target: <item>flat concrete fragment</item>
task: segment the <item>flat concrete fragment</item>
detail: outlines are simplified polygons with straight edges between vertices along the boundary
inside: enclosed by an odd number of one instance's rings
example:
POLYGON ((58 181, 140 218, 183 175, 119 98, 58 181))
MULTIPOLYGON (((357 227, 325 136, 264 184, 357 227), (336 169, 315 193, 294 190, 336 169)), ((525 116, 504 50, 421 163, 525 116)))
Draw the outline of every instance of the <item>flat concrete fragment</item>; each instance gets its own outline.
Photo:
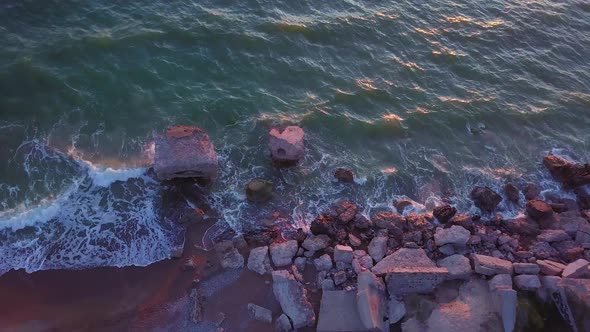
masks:
POLYGON ((436 267, 399 267, 391 270, 386 276, 387 289, 388 289, 390 295, 400 295, 414 293, 430 293, 441 283, 446 280, 449 274, 448 269, 436 267))
POLYGON ((339 291, 324 291, 322 296, 317 329, 318 332, 344 332, 367 331, 364 326, 357 311, 356 296, 355 292, 339 291))
POLYGON ((396 268, 405 267, 436 267, 436 264, 428 257, 423 249, 419 249, 401 248, 392 254, 384 258, 380 261, 372 268, 372 272, 377 275, 384 275, 395 270, 396 268))

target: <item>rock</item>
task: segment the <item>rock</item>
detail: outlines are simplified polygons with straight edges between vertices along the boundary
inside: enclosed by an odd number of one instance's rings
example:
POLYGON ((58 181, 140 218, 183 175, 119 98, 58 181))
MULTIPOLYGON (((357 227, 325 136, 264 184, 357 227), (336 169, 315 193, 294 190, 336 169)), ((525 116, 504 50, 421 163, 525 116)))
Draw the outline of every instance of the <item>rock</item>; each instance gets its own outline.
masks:
POLYGON ((475 187, 472 191, 470 195, 471 198, 474 202, 475 206, 484 212, 491 213, 498 205, 501 201, 502 197, 495 192, 489 187, 475 187))
POLYGON ((358 237, 351 233, 349 233, 348 236, 349 241, 350 245, 354 247, 358 247, 361 246, 362 242, 358 237))
POLYGON ((571 263, 566 266, 562 273, 562 278, 583 278, 589 274, 588 267, 590 263, 584 259, 579 259, 571 263))
POLYGON ((278 331, 292 331, 292 327, 291 323, 289 319, 285 314, 281 314, 277 319, 275 323, 275 326, 278 331))
POLYGON ((346 201, 341 201, 333 207, 333 208, 338 220, 343 224, 347 224, 354 219, 358 211, 358 206, 352 202, 346 201))
POLYGON ((563 241, 570 240, 569 236, 565 231, 561 230, 544 230, 541 234, 537 236, 537 240, 540 241, 544 241, 550 243, 555 242, 559 242, 563 241))
POLYGON ((294 266, 302 273, 304 272, 307 262, 307 258, 303 257, 296 257, 294 261, 294 266))
POLYGON ((406 218, 396 213, 390 212, 382 212, 377 214, 372 217, 372 221, 378 228, 391 230, 395 232, 403 233, 406 227, 406 218))
POLYGON ((277 128, 272 128, 269 133, 269 146, 273 161, 283 164, 290 165, 295 164, 304 157, 304 132, 302 128, 295 126, 289 126, 283 129, 277 128))
POLYGON ((540 200, 529 200, 526 205, 526 211, 528 216, 537 221, 551 217, 553 215, 553 211, 550 205, 540 200))
POLYGON ((261 275, 263 275, 272 272, 272 269, 270 264, 270 260, 268 252, 268 246, 264 246, 262 247, 258 247, 251 250, 249 256, 247 265, 248 269, 249 269, 261 275))
POLYGON ((518 218, 506 220, 503 222, 503 226, 509 231, 516 234, 527 236, 537 236, 540 232, 538 224, 530 218, 522 217, 523 218, 518 218))
POLYGON ((437 229, 434 235, 434 239, 437 246, 442 246, 446 244, 451 244, 455 246, 465 246, 469 239, 471 235, 469 231, 464 228, 460 226, 453 225, 449 228, 444 229, 440 228, 437 229))
POLYGON ((361 267, 368 270, 372 269, 373 265, 373 258, 372 260, 371 256, 365 255, 367 256, 360 257, 358 260, 359 263, 361 267))
POLYGON ((356 299, 357 309, 361 321, 365 329, 372 331, 386 331, 390 329, 387 327, 385 317, 387 313, 387 308, 385 288, 382 280, 369 271, 359 273, 358 277, 357 292, 356 299))
POLYGON ((368 252, 371 257, 377 262, 381 261, 385 255, 387 250, 387 244, 388 238, 384 236, 377 236, 372 239, 368 246, 368 252))
POLYGON ((481 255, 477 254, 473 254, 472 258, 476 272, 480 274, 485 275, 492 276, 498 274, 507 274, 511 275, 513 271, 512 263, 506 260, 501 259, 489 256, 481 255))
POLYGON ((536 262, 539 267, 542 274, 549 276, 555 276, 560 275, 565 268, 566 266, 563 264, 556 262, 548 260, 537 260, 537 262, 536 262))
POLYGON ((514 203, 518 203, 520 199, 519 190, 511 183, 507 183, 504 188, 505 193, 509 201, 513 202, 514 203))
POLYGON ((298 250, 298 244, 296 240, 290 240, 285 242, 279 243, 275 242, 270 245, 270 253, 272 260, 273 264, 277 267, 281 267, 286 266, 291 264, 293 258, 296 254, 298 250))
POLYGON ((396 295, 411 293, 426 293, 430 292, 447 277, 449 273, 446 268, 440 268, 428 257, 423 249, 414 249, 402 248, 383 259, 373 267, 372 271, 377 275, 382 275, 386 274, 386 280, 389 293, 396 295))
POLYGON ((356 295, 354 292, 340 291, 324 291, 321 300, 317 330, 319 332, 333 332, 356 331, 366 331, 366 330, 357 310, 356 295))
POLYGON ((590 310, 590 279, 581 279, 563 278, 558 282, 557 287, 560 291, 554 294, 554 301, 563 317, 565 321, 569 323, 573 331, 590 331, 590 317, 588 313, 590 310))
POLYGON ((155 135, 155 147, 154 170, 159 180, 170 180, 176 178, 198 178, 209 182, 213 181, 217 177, 218 167, 218 157, 210 140, 208 135, 198 127, 190 126, 172 126, 167 128, 165 135, 155 135))
POLYGON ((527 183, 524 188, 523 191, 524 196, 527 201, 536 199, 539 195, 541 191, 537 185, 533 183, 527 183))
POLYGON ((403 213, 406 207, 411 206, 412 206, 416 203, 417 205, 417 203, 410 199, 404 198, 400 198, 402 199, 398 199, 393 202, 393 205, 399 213, 403 213))
POLYGON ((539 278, 537 275, 531 275, 521 274, 523 275, 518 275, 514 277, 514 282, 517 288, 521 290, 530 291, 534 291, 538 289, 541 285, 539 278))
POLYGON ((318 251, 324 249, 330 245, 331 242, 330 237, 324 234, 320 234, 320 235, 313 236, 309 236, 303 241, 302 246, 305 249, 311 251, 318 251))
POLYGON ((469 259, 463 256, 457 254, 445 258, 441 260, 437 261, 437 266, 448 269, 449 274, 447 279, 459 279, 468 280, 472 272, 472 271, 469 259))
POLYGON ((567 188, 573 188, 585 185, 590 183, 590 166, 587 164, 582 165, 573 163, 563 158, 553 155, 549 155, 544 158, 543 162, 546 167, 554 178, 563 184, 567 188))
POLYGON ((536 258, 541 259, 546 259, 550 257, 555 257, 559 254, 557 250, 547 243, 547 242, 538 241, 531 245, 530 250, 532 251, 536 258))
POLYGON ((398 300, 395 296, 391 296, 388 303, 388 316, 389 324, 395 324, 401 320, 406 314, 406 308, 404 302, 398 300))
POLYGON ((537 264, 529 263, 513 263, 514 272, 517 274, 535 274, 533 275, 539 274, 540 270, 540 268, 537 264))
POLYGON ((273 194, 273 186, 271 182, 260 179, 255 179, 250 181, 247 185, 245 189, 247 199, 251 202, 260 203, 265 202, 271 199, 273 194))
POLYGON ((340 245, 336 245, 334 249, 334 261, 337 262, 352 263, 353 255, 353 250, 351 247, 347 246, 340 245))
POLYGON ((295 280, 292 274, 284 270, 272 271, 273 285, 273 292, 283 311, 290 319, 293 324, 293 328, 297 329, 309 326, 310 327, 315 324, 316 317, 311 304, 307 299, 307 292, 301 283, 295 280))
POLYGON ((343 168, 337 168, 334 174, 334 177, 340 182, 346 183, 350 183, 354 182, 354 173, 350 170, 343 168))
POLYGON ((270 310, 252 303, 248 303, 248 305, 247 305, 250 315, 250 317, 256 320, 268 323, 272 323, 272 313, 270 310))
POLYGON ((215 250, 218 256, 220 261, 220 265, 225 269, 238 269, 244 267, 244 258, 239 252, 233 245, 232 241, 223 241, 215 245, 215 250))
POLYGON ((333 290, 335 290, 335 284, 333 280, 331 279, 323 279, 320 284, 321 286, 322 291, 333 290))
POLYGON ((328 271, 332 269, 333 265, 331 257, 327 254, 325 254, 314 260, 314 265, 317 271, 328 271))
POLYGON ((457 212, 456 208, 449 205, 444 205, 440 206, 437 206, 433 211, 433 216, 441 223, 445 223, 449 221, 450 219, 454 217, 457 212))
POLYGON ((493 277, 493 278, 489 280, 489 287, 491 291, 497 290, 500 289, 511 289, 513 288, 512 283, 512 279, 511 275, 507 274, 498 274, 493 277))
POLYGON ((590 244, 590 225, 586 224, 582 224, 578 229, 576 233, 575 241, 579 244, 588 247, 588 244, 590 244))
POLYGON ((347 280, 348 278, 346 272, 342 270, 338 271, 339 272, 334 273, 334 282, 336 286, 344 284, 347 280))
POLYGON ((497 289, 491 292, 492 306, 493 304, 494 309, 500 316, 502 320, 502 326, 504 331, 513 331, 515 327, 516 322, 517 308, 517 293, 511 288, 505 288, 497 289))

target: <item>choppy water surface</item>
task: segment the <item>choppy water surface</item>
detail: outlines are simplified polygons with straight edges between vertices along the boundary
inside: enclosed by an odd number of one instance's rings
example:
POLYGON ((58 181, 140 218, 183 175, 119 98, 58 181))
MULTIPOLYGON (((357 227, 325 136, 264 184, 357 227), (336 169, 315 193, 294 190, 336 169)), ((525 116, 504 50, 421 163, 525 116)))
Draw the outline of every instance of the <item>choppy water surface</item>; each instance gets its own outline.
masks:
MULTIPOLYGON (((291 213, 292 222, 302 226, 331 201, 344 196, 362 203, 366 213, 390 206, 395 195, 406 195, 424 204, 447 197, 463 211, 474 209, 466 198, 473 185, 481 183, 498 188, 508 180, 540 182, 547 191, 559 189, 541 168, 540 159, 551 150, 577 160, 590 160, 590 6, 584 1, 340 1, 151 1, 147 2, 75 1, 3 1, 0 7, 0 252, 0 274, 12 268, 39 269, 85 267, 107 265, 145 265, 166 257, 179 232, 156 212, 159 185, 143 174, 150 161, 150 138, 169 124, 195 124, 208 131, 220 155, 221 176, 208 200, 235 229, 280 206, 291 213), (307 156, 299 168, 280 171, 271 169, 265 143, 267 129, 274 124, 298 124, 307 131, 307 156), (245 204, 242 189, 247 180, 261 176, 275 181, 278 197, 263 209, 245 204), (355 187, 334 184, 331 174, 336 166, 351 167, 359 177, 355 187)), ((517 207, 501 205, 502 214, 519 214, 517 207)))

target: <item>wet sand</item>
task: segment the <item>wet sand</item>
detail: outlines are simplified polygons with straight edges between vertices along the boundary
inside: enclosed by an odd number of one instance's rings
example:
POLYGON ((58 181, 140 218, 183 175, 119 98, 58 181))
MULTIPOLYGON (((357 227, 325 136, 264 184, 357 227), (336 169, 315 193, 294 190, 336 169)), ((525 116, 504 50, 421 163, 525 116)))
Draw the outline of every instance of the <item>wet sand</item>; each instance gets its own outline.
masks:
POLYGON ((23 271, 11 271, 0 277, 0 331, 172 331, 215 331, 219 326, 229 331, 274 331, 273 325, 254 321, 248 317, 247 303, 251 302, 273 310, 273 319, 280 315, 280 308, 273 295, 270 276, 259 276, 247 269, 223 271, 219 265, 213 251, 205 251, 194 247, 194 243, 200 243, 202 235, 209 224, 205 223, 187 229, 185 248, 182 258, 165 260, 146 267, 128 267, 120 268, 108 267, 83 270, 58 270, 40 271, 30 274, 23 271), (191 320, 195 311, 194 290, 203 298, 202 318, 205 322, 198 325, 191 320), (194 271, 186 271, 182 269, 183 262, 190 257, 196 262, 194 271))

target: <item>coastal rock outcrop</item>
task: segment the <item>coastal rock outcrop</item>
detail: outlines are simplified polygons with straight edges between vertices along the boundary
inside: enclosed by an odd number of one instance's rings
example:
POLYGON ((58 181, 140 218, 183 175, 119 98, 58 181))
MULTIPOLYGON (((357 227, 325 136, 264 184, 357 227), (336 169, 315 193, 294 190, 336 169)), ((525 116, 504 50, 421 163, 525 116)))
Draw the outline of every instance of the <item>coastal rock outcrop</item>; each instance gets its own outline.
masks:
POLYGON ((571 162, 563 158, 553 155, 549 155, 543 158, 543 162, 546 167, 554 178, 560 182, 567 188, 573 188, 585 185, 590 183, 590 164, 584 164, 584 165, 571 162))
POLYGON ((272 272, 273 286, 273 292, 283 311, 288 317, 292 323, 292 327, 296 329, 314 325, 316 318, 312 305, 307 298, 307 292, 301 283, 297 281, 291 273, 285 270, 280 270, 272 272))
POLYGON ((485 212, 490 213, 496 208, 503 198, 498 194, 488 187, 484 187, 478 186, 480 187, 475 187, 472 191, 470 195, 471 198, 474 202, 475 206, 485 212))
POLYGON ((210 140, 208 135, 200 128, 193 126, 179 126, 168 127, 164 135, 155 135, 155 149, 154 170, 159 180, 170 180, 176 178, 197 178, 209 182, 213 181, 217 177, 218 169, 218 157, 210 140))
POLYGON ((457 212, 456 208, 449 205, 444 205, 440 206, 437 206, 433 211, 433 216, 438 219, 440 223, 447 223, 450 219, 454 217, 457 212))
POLYGON ((273 161, 279 165, 290 166, 295 165, 298 161, 304 157, 304 133, 303 129, 297 126, 288 126, 285 128, 272 128, 269 133, 269 147, 273 161))

